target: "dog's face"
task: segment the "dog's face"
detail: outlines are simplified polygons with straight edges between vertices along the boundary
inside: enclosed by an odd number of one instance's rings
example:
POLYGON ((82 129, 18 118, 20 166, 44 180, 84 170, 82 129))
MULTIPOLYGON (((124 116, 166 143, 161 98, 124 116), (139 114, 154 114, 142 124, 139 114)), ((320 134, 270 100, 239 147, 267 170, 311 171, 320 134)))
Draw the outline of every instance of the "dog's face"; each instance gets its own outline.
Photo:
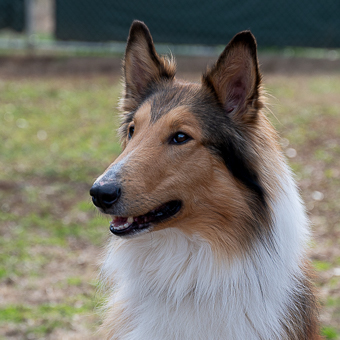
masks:
POLYGON ((211 223, 212 218, 216 223, 211 227, 215 232, 221 224, 235 226, 234 220, 250 219, 251 205, 256 206, 260 216, 265 208, 267 199, 265 185, 260 178, 258 161, 253 139, 260 127, 258 113, 262 105, 259 98, 260 78, 257 61, 255 40, 250 32, 243 32, 234 37, 213 67, 203 75, 201 84, 194 84, 176 80, 174 63, 159 57, 156 52, 149 31, 142 22, 134 22, 130 31, 124 62, 125 89, 121 103, 124 114, 120 132, 123 150, 121 154, 95 183, 90 192, 94 203, 102 212, 113 216, 110 228, 111 232, 120 236, 136 235, 143 231, 157 230, 176 226, 187 232, 196 232, 205 221, 211 223))

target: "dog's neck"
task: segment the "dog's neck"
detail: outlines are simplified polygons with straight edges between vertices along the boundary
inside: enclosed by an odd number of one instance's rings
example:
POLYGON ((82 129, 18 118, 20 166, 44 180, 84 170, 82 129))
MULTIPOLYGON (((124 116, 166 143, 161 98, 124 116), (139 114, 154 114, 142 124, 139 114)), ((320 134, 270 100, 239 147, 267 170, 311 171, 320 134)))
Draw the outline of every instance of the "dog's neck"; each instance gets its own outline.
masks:
MULTIPOLYGON (((276 339, 282 336, 283 327, 281 321, 289 317, 289 309, 294 307, 294 295, 299 294, 297 281, 303 279, 300 267, 304 253, 303 246, 307 238, 306 218, 293 181, 288 176, 281 185, 284 189, 273 206, 273 229, 275 252, 270 252, 262 242, 258 242, 253 248, 252 252, 231 261, 227 260, 223 263, 219 262, 208 242, 196 234, 189 236, 176 227, 149 233, 130 239, 114 239, 110 247, 103 269, 103 274, 109 283, 114 281, 114 291, 110 303, 123 306, 120 310, 122 320, 126 321, 132 335, 126 339, 195 339, 199 333, 202 339, 216 339, 211 336, 220 333, 215 330, 220 328, 221 339, 224 334, 230 334, 230 339, 276 339)), ((119 328, 115 333, 119 335, 119 328)))

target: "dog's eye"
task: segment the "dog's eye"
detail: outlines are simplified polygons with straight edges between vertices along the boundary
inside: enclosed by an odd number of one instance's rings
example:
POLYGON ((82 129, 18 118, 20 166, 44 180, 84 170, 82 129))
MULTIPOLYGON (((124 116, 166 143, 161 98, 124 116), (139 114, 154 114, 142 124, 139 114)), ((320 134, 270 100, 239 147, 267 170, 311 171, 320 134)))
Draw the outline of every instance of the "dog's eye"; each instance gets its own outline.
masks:
POLYGON ((128 136, 129 139, 131 139, 134 133, 134 126, 133 125, 129 127, 128 136))
POLYGON ((183 144, 187 142, 192 139, 190 136, 182 132, 178 132, 172 136, 170 140, 170 144, 179 144, 177 145, 183 144))

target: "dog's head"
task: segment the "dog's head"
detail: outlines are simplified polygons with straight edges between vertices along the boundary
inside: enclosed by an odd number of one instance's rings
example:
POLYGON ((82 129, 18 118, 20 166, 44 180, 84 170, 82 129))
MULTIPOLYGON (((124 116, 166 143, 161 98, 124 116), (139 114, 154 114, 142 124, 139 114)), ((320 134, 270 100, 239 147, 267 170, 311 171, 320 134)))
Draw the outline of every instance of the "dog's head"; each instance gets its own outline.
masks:
MULTIPOLYGON (((94 203, 102 212, 113 216, 110 229, 115 234, 120 236, 135 235, 142 231, 157 230, 174 226, 190 232, 199 231, 202 225, 209 223, 212 229, 206 233, 219 232, 221 228, 232 230, 246 220, 264 219, 270 187, 261 173, 261 144, 269 144, 271 130, 259 110, 262 106, 260 92, 261 80, 258 65, 255 39, 249 31, 241 32, 234 37, 222 53, 214 66, 203 75, 201 83, 189 83, 175 79, 175 65, 173 61, 161 57, 157 54, 148 28, 141 22, 135 21, 131 27, 124 62, 124 76, 125 88, 121 102, 123 117, 120 133, 123 150, 121 154, 95 182, 90 192, 94 203)), ((263 145, 262 150, 270 149, 269 145, 263 145)))

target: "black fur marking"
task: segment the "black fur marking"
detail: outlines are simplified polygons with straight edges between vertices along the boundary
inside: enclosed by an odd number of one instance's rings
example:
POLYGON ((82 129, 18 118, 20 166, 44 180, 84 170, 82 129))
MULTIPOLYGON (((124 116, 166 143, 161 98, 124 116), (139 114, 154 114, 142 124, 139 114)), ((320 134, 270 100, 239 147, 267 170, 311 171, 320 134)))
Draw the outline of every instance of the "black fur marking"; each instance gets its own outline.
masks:
POLYGON ((226 167, 235 178, 246 186, 250 191, 256 195, 261 206, 266 206, 266 194, 255 168, 255 166, 249 144, 247 139, 229 116, 225 114, 223 107, 216 99, 215 92, 203 95, 199 94, 201 100, 195 102, 193 112, 202 125, 202 130, 205 134, 205 139, 204 143, 206 147, 221 158, 226 167))
POLYGON ((261 184, 258 174, 248 158, 249 156, 246 151, 239 147, 233 138, 225 134, 219 144, 217 140, 207 146, 213 153, 222 159, 226 167, 236 180, 245 186, 249 191, 249 193, 245 195, 247 197, 247 203, 253 215, 253 220, 249 222, 252 227, 249 232, 256 236, 266 249, 270 249, 268 253, 276 252, 276 245, 271 233, 267 228, 272 222, 268 202, 270 198, 261 184), (267 237, 263 237, 266 233, 267 237))
POLYGON ((241 155, 241 151, 237 149, 233 142, 227 137, 221 144, 217 145, 210 146, 209 148, 219 155, 223 159, 224 163, 233 176, 239 180, 242 183, 257 196, 262 204, 265 205, 265 193, 264 189, 260 183, 258 176, 254 170, 255 169, 251 169, 246 160, 241 155))

